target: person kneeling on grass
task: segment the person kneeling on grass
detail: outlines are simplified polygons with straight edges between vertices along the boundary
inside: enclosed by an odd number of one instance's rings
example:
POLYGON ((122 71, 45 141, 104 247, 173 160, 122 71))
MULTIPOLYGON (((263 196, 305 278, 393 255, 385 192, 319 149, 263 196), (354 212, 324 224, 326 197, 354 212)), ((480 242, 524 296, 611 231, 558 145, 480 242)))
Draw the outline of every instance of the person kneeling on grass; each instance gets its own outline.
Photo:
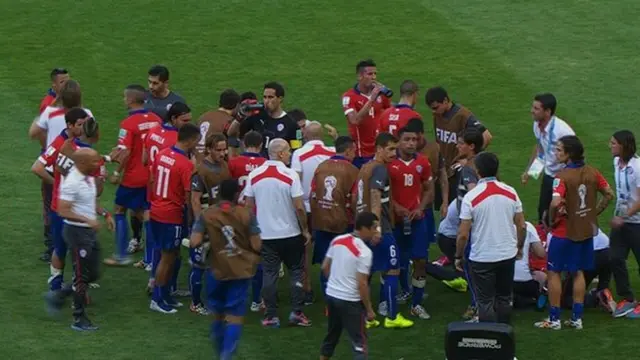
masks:
POLYGON ((531 255, 541 258, 547 255, 541 243, 537 230, 530 222, 526 222, 526 236, 522 252, 523 255, 521 259, 517 259, 515 263, 513 293, 514 293, 513 304, 514 308, 523 308, 536 305, 538 299, 541 294, 540 283, 534 279, 530 265, 530 261, 531 255))
POLYGON ((205 232, 209 237, 210 247, 211 269, 207 273, 207 296, 209 308, 214 312, 214 320, 211 327, 211 336, 218 355, 221 360, 231 359, 237 347, 242 328, 243 318, 246 312, 249 288, 259 262, 262 243, 259 228, 255 217, 249 209, 234 203, 240 188, 236 180, 223 180, 219 186, 219 203, 211 206, 194 222, 189 246, 196 248, 202 245, 205 232))

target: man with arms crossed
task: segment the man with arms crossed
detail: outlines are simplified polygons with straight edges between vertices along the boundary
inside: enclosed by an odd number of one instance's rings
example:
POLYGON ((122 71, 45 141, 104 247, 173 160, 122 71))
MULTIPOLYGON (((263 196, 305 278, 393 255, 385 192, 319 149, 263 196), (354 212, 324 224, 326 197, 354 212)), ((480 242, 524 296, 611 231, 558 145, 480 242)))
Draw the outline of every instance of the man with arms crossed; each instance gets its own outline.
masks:
POLYGON ((208 234, 210 245, 211 270, 207 272, 207 297, 210 307, 214 312, 214 320, 211 326, 211 335, 220 360, 231 360, 238 345, 243 323, 243 318, 246 313, 249 286, 260 259, 261 242, 260 231, 255 217, 250 209, 236 204, 235 200, 238 194, 239 186, 235 180, 228 179, 221 182, 218 188, 219 201, 200 214, 193 226, 190 243, 192 249, 202 246, 204 235, 208 234))
POLYGON ((347 234, 336 237, 331 243, 322 265, 322 271, 329 280, 327 285, 328 321, 328 332, 321 347, 320 360, 327 360, 332 357, 336 346, 340 338, 343 328, 346 329, 352 344, 353 358, 357 360, 367 359, 367 336, 365 332, 365 320, 370 323, 375 322, 375 316, 370 297, 369 278, 373 258, 373 254, 369 246, 375 246, 380 240, 380 226, 377 216, 370 212, 363 212, 358 215, 355 222, 355 231, 351 234, 347 234))

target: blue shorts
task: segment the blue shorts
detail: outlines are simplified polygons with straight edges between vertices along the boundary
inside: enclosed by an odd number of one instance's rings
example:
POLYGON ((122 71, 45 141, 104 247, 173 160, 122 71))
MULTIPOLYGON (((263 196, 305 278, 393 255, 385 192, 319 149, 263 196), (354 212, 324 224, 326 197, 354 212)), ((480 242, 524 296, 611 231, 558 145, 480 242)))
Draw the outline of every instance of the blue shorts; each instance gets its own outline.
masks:
POLYGON ((313 246, 313 251, 312 264, 317 264, 323 262, 331 242, 335 237, 341 235, 333 233, 319 230, 315 230, 313 233, 313 239, 314 241, 313 246))
POLYGON ((429 240, 426 219, 413 220, 411 226, 411 235, 404 235, 403 227, 404 227, 402 223, 396 226, 393 233, 400 251, 400 256, 401 264, 405 266, 408 265, 410 259, 423 259, 428 260, 428 254, 429 240))
POLYGON ((64 240, 63 235, 63 229, 64 225, 63 218, 59 216, 56 211, 50 211, 49 213, 51 234, 53 239, 53 246, 55 253, 59 259, 64 261, 66 257, 67 251, 67 246, 64 240))
POLYGON ((353 165, 355 166, 359 169, 364 165, 373 159, 373 156, 368 156, 370 157, 355 157, 352 162, 353 165))
POLYGON ((548 250, 547 263, 547 267, 548 271, 559 272, 573 272, 591 270, 595 267, 593 240, 592 238, 579 242, 575 242, 565 238, 560 238, 553 236, 550 241, 548 250))
POLYGON ((149 208, 147 200, 147 187, 131 188, 120 185, 116 191, 115 198, 115 204, 122 207, 126 209, 137 210, 145 210, 149 208))
POLYGON ((189 259, 191 266, 203 269, 207 268, 206 259, 206 253, 204 250, 204 246, 199 246, 201 247, 194 248, 190 248, 189 251, 189 259))
POLYGON ((217 314, 226 314, 234 316, 245 316, 247 309, 247 303, 249 296, 249 290, 252 279, 228 280, 222 281, 216 280, 211 271, 207 271, 207 282, 206 286, 207 292, 207 304, 210 310, 217 314))
POLYGON ((398 269, 400 265, 399 262, 399 257, 397 245, 392 233, 384 233, 379 244, 370 247, 373 253, 373 259, 371 273, 378 271, 385 272, 391 270, 398 269))
POLYGON ((154 248, 162 250, 170 250, 179 249, 183 238, 182 234, 183 230, 183 224, 172 224, 162 223, 151 219, 150 222, 152 234, 154 238, 153 245, 154 243, 154 248))
POLYGON ((435 219, 433 209, 434 208, 430 207, 424 210, 426 211, 424 212, 425 216, 424 218, 426 222, 427 230, 427 236, 428 244, 435 243, 436 241, 436 235, 437 231, 436 230, 435 219))

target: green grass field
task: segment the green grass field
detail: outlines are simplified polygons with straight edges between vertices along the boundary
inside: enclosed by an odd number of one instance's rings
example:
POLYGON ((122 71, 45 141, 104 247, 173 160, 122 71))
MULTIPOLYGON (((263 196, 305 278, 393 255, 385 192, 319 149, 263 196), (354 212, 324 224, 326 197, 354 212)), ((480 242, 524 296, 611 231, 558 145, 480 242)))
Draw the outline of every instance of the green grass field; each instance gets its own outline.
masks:
MULTIPOLYGON (((91 292, 95 302, 88 313, 101 329, 89 335, 70 331, 70 310, 63 322, 46 317, 41 295, 45 290, 49 267, 37 260, 42 250, 39 181, 28 170, 38 154, 38 145, 27 139, 27 129, 48 86, 48 73, 54 66, 65 66, 82 85, 86 104, 102 124, 101 152, 114 146, 119 121, 126 115, 121 90, 129 83, 145 84, 147 68, 158 62, 170 67, 172 88, 185 97, 197 115, 216 105, 220 90, 229 87, 260 92, 265 81, 279 80, 287 87, 286 108, 302 107, 310 117, 345 128, 339 96, 355 82, 354 67, 358 59, 371 57, 377 60, 379 79, 396 90, 403 79, 416 79, 423 89, 440 84, 446 87, 455 100, 471 108, 495 135, 491 149, 501 157, 501 177, 516 187, 524 201, 529 220, 535 220, 538 184, 520 185, 518 180, 534 143, 529 107, 536 92, 551 91, 559 98, 558 114, 572 125, 587 146, 588 161, 600 167, 609 180, 613 179, 607 141, 614 130, 624 128, 638 131, 636 100, 640 87, 636 70, 640 65, 638 14, 640 1, 622 0, 611 3, 592 0, 551 1, 495 0, 340 1, 326 0, 253 2, 238 0, 223 2, 150 0, 101 2, 0 0, 4 15, 0 27, 0 102, 2 130, 0 165, 2 236, 0 282, 0 355, 7 359, 211 359, 207 320, 184 310, 172 317, 150 312, 144 291, 147 273, 133 269, 105 269, 101 289, 91 292)), ((637 353, 638 324, 625 319, 614 321, 600 311, 587 311, 584 331, 544 332, 531 326, 543 314, 532 312, 516 313, 517 357, 524 360, 550 356, 560 359, 631 358, 637 353)), ((450 292, 430 278, 426 305, 433 318, 405 331, 374 330, 370 332, 371 359, 394 360, 444 359, 443 342, 446 324, 458 320, 469 296, 450 292)), ((262 330, 255 315, 248 316, 238 359, 315 359, 327 324, 320 303, 308 308, 314 327, 262 330)), ((107 254, 113 247, 113 236, 105 231, 99 236, 107 254)), ((115 187, 107 186, 101 202, 111 207, 115 187)), ((337 350, 336 359, 351 358, 346 340, 337 350)), ((417 109, 428 117, 427 108, 421 101, 417 109)), ((631 274, 638 287, 636 265, 631 274)), ((285 295, 281 316, 288 311, 285 295)), ((186 269, 181 284, 186 286, 186 269)))

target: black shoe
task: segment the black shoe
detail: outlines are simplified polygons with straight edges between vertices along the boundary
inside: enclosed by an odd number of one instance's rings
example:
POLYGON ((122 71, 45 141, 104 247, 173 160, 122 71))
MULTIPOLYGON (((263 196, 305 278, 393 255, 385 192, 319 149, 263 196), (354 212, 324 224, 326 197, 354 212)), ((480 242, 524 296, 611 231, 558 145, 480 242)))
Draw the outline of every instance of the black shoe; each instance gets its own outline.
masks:
POLYGON ((39 260, 47 263, 51 263, 51 259, 52 255, 48 250, 44 252, 43 252, 39 259, 39 260))
POLYGON ((304 304, 305 306, 312 305, 314 302, 314 295, 313 291, 308 291, 310 292, 305 292, 304 300, 304 304))
POLYGON ((78 317, 76 317, 73 324, 71 326, 72 329, 78 331, 94 331, 98 329, 98 327, 93 325, 89 319, 84 315, 78 317))

